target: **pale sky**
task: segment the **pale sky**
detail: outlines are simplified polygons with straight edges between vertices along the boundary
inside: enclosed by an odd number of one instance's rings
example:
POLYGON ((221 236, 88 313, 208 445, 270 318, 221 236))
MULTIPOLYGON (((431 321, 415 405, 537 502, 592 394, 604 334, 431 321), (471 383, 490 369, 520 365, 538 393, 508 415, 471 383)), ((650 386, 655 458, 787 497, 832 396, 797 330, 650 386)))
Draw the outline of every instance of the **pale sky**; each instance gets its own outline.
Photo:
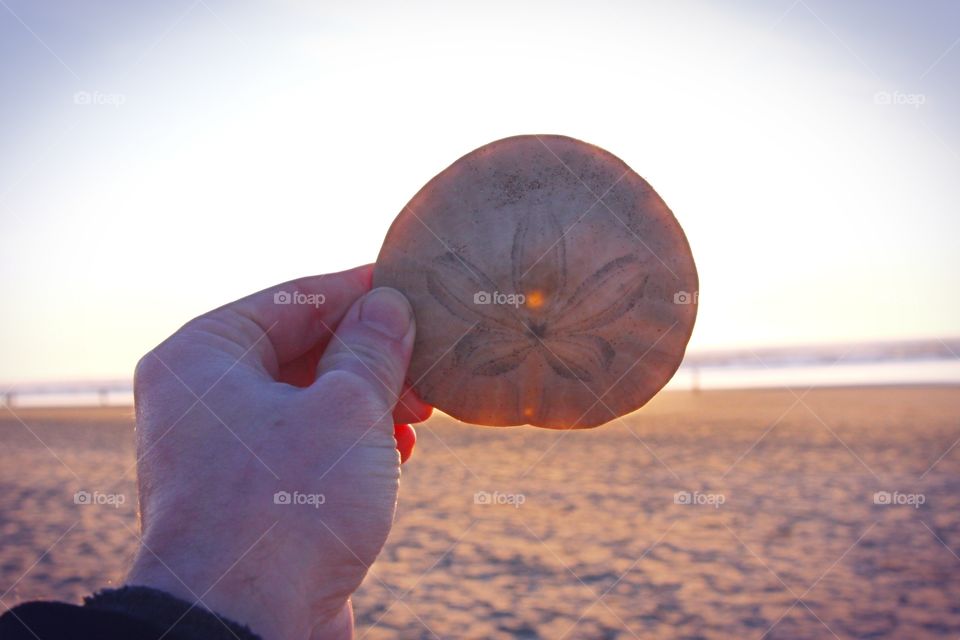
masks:
POLYGON ((191 317, 237 297, 287 279, 373 262, 390 222, 422 184, 461 155, 489 141, 521 133, 560 133, 598 144, 624 159, 663 195, 688 235, 700 273, 700 309, 691 349, 950 336, 960 335, 956 279, 960 269, 960 3, 790 0, 767 2, 634 2, 332 3, 190 0, 143 7, 117 1, 83 3, 0 0, 0 299, 0 382, 128 377, 138 357, 191 317))

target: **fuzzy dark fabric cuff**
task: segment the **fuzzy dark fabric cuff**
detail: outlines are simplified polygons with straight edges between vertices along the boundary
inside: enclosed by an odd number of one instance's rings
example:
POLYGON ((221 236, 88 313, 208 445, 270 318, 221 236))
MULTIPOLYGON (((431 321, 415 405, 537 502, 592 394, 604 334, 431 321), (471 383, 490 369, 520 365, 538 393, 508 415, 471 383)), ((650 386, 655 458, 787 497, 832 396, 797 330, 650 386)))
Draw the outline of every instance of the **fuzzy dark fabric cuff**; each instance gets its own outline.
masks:
POLYGON ((159 590, 140 586, 129 586, 118 589, 106 589, 86 598, 83 603, 86 608, 112 612, 143 620, 169 630, 174 638, 187 640, 200 639, 218 640, 222 637, 226 640, 262 640, 247 627, 233 622, 214 613, 199 604, 192 604, 159 590))
POLYGON ((134 586, 104 590, 86 598, 83 606, 57 602, 38 601, 21 604, 0 616, 0 640, 142 640, 232 640, 262 640, 248 628, 226 619, 202 607, 177 598, 165 592, 146 587, 134 586))

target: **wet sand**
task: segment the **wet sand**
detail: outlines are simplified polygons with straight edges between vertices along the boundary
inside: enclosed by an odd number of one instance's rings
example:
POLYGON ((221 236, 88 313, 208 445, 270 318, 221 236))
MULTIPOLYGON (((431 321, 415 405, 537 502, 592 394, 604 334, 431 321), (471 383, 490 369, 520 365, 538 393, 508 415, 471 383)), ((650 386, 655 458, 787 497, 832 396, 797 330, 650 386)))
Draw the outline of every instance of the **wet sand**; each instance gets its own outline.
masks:
MULTIPOLYGON (((417 452, 404 470, 397 523, 383 554, 354 600, 360 638, 957 638, 960 626, 960 388, 942 387, 776 391, 673 392, 661 394, 647 408, 619 422, 585 433, 467 427, 439 416, 420 428, 417 452)), ((37 597, 78 601, 86 592, 120 581, 136 544, 134 455, 131 409, 0 410, 0 610, 37 597), (76 491, 86 491, 105 504, 75 504, 76 491)))

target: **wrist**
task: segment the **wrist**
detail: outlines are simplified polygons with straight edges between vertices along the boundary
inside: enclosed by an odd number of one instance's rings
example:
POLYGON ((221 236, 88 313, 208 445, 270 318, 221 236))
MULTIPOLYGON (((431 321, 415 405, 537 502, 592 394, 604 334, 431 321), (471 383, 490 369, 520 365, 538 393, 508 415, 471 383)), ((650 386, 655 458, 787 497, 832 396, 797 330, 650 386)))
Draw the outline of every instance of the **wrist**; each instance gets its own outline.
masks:
POLYGON ((353 624, 352 611, 348 600, 338 604, 333 602, 321 612, 312 609, 303 594, 298 594, 290 581, 274 578, 263 573, 249 574, 240 567, 221 566, 215 562, 205 566, 195 560, 185 565, 163 555, 162 563, 149 549, 141 548, 125 581, 126 586, 145 586, 162 591, 237 623, 246 625, 264 640, 280 640, 309 638, 339 640, 352 638, 353 624))

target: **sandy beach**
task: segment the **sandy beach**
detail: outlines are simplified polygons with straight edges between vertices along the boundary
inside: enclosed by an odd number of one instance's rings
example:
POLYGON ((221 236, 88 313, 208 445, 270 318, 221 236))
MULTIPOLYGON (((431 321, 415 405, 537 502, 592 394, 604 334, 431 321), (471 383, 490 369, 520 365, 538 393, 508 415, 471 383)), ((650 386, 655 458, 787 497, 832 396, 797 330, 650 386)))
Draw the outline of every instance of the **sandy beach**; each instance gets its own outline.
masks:
MULTIPOLYGON (((898 388, 683 392, 662 393, 642 411, 590 432, 555 432, 530 428, 495 429, 466 426, 439 416, 418 428, 419 443, 412 461, 404 467, 397 523, 383 553, 354 601, 360 638, 957 638, 960 628, 960 390, 956 387, 898 388)), ((31 598, 78 600, 93 589, 117 584, 136 546, 136 505, 132 409, 15 409, 0 409, 0 611, 31 598)))

